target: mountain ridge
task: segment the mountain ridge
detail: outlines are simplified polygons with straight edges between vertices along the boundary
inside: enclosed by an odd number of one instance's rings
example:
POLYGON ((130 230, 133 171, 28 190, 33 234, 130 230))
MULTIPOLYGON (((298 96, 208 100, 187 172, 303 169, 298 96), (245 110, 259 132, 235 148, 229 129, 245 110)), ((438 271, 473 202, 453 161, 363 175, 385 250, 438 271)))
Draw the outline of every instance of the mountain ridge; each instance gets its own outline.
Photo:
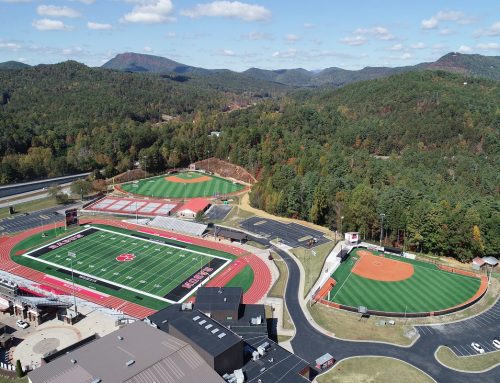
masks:
MULTIPOLYGON (((229 70, 224 70, 228 73, 238 74, 255 79, 267 81, 295 87, 314 87, 327 86, 340 87, 352 82, 363 81, 390 76, 394 74, 416 70, 442 70, 475 76, 480 76, 495 80, 500 80, 500 56, 486 56, 475 54, 465 54, 450 52, 434 62, 425 62, 409 66, 393 67, 375 67, 367 66, 359 70, 349 70, 333 66, 316 71, 311 71, 301 68, 268 70, 253 67, 241 72, 236 72, 229 70)), ((164 57, 128 52, 118 55, 103 65, 104 68, 137 72, 162 73, 170 72, 189 75, 209 75, 215 72, 222 72, 222 69, 208 69, 196 67, 176 62, 164 57)))

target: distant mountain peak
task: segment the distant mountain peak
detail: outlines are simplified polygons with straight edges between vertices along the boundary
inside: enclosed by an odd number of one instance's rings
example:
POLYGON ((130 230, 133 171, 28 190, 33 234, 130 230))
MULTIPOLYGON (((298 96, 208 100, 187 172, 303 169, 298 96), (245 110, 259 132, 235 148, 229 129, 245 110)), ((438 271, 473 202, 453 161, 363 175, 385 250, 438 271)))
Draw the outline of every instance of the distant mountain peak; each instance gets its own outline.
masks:
POLYGON ((10 70, 15 69, 21 69, 28 68, 31 66, 30 65, 17 61, 8 61, 0 63, 0 69, 6 69, 10 70))
POLYGON ((102 66, 104 68, 111 69, 134 72, 142 72, 161 73, 170 72, 183 73, 188 72, 195 68, 164 57, 146 54, 143 54, 131 52, 126 52, 117 55, 102 66))

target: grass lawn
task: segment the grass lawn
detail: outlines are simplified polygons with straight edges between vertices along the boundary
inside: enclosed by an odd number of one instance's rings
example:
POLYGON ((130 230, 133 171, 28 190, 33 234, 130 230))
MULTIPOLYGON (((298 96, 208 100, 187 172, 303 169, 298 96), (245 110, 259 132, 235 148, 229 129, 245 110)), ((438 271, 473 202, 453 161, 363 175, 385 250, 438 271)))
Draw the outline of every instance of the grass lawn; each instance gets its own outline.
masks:
POLYGON ((411 263, 414 268, 414 273, 410 278, 395 282, 387 282, 364 278, 351 272, 356 260, 356 250, 351 253, 350 258, 339 267, 332 276, 338 282, 330 294, 330 300, 337 303, 353 307, 365 306, 372 310, 403 312, 420 312, 435 311, 452 307, 460 304, 468 300, 478 291, 480 284, 480 279, 440 270, 435 265, 398 257, 393 257, 401 262, 411 263))
POLYGON ((188 198, 213 196, 217 194, 222 195, 232 193, 243 189, 244 185, 238 184, 228 180, 218 177, 195 172, 187 172, 185 173, 180 173, 169 176, 164 175, 128 183, 121 185, 121 189, 126 192, 147 196, 165 198, 188 198), (175 177, 179 182, 167 181, 167 177, 175 177), (199 178, 201 182, 192 182, 199 178), (182 182, 183 179, 190 182, 182 182))
POLYGON ((449 347, 441 346, 435 354, 436 359, 446 366, 450 368, 471 372, 476 372, 492 368, 500 364, 500 351, 490 352, 488 353, 470 356, 457 356, 449 347))
POLYGON ((286 285, 288 278, 288 269, 285 263, 279 255, 273 252, 272 251, 273 260, 279 271, 279 277, 274 284, 268 294, 269 297, 274 297, 283 299, 283 329, 294 329, 293 323, 291 320, 288 310, 284 301, 284 297, 286 285))
POLYGON ((241 287, 245 293, 249 288, 250 288, 253 282, 254 278, 254 274, 252 268, 248 265, 247 265, 234 277, 227 283, 225 287, 241 287))
POLYGON ((27 377, 21 378, 11 378, 0 376, 0 383, 28 383, 28 379, 27 377))
POLYGON ((317 303, 308 308, 310 313, 317 324, 341 338, 353 340, 382 341, 396 344, 404 346, 410 345, 413 339, 406 337, 405 333, 411 330, 413 326, 406 326, 404 319, 395 319, 396 325, 379 326, 376 323, 382 319, 379 317, 372 317, 360 320, 360 314, 357 314, 329 307, 319 303, 317 303))
POLYGON ((305 297, 320 275, 322 269, 326 258, 335 246, 335 242, 329 242, 310 249, 305 249, 301 247, 290 250, 299 260, 304 268, 305 274, 304 297, 305 297), (316 256, 313 256, 311 250, 315 250, 316 256))
POLYGON ((68 257, 68 252, 76 253, 73 263, 76 284, 88 287, 155 309, 163 307, 169 302, 182 301, 192 289, 180 285, 202 269, 224 267, 234 256, 227 253, 169 239, 161 239, 157 237, 104 225, 94 225, 89 228, 80 227, 78 231, 66 232, 64 238, 54 239, 54 232, 49 230, 47 239, 36 235, 21 242, 13 250, 13 254, 20 250, 31 250, 23 256, 13 256, 13 260, 26 266, 69 281, 71 280, 71 266, 72 258, 68 257), (128 254, 129 261, 122 259, 124 254, 128 254), (33 250, 34 245, 39 247, 33 250), (40 246, 42 240, 45 244, 40 246))
POLYGON ((317 378, 318 383, 399 383, 403 382, 420 383, 434 383, 434 380, 421 371, 410 365, 401 361, 384 357, 357 357, 344 360, 335 365, 328 373, 317 378))
MULTIPOLYGON (((31 201, 17 204, 14 199, 11 204, 11 205, 15 207, 16 214, 19 213, 23 213, 35 211, 53 207, 57 205, 55 198, 47 197, 31 201)), ((8 207, 0 208, 0 219, 5 218, 10 216, 8 207)))

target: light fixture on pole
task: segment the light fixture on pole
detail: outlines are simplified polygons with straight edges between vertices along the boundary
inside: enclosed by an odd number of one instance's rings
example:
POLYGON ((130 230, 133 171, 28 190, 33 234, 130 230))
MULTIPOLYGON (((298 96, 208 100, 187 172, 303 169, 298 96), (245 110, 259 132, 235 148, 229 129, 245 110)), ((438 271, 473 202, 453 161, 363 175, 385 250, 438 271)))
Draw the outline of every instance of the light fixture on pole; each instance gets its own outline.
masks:
POLYGON ((68 257, 70 258, 71 262, 71 270, 72 286, 73 299, 74 301, 75 311, 76 317, 75 315, 75 319, 78 314, 75 292, 74 276, 73 259, 76 258, 76 253, 68 251, 68 257))
POLYGON ((383 225, 385 214, 383 213, 380 214, 381 220, 381 224, 380 241, 380 246, 382 246, 383 234, 383 225))

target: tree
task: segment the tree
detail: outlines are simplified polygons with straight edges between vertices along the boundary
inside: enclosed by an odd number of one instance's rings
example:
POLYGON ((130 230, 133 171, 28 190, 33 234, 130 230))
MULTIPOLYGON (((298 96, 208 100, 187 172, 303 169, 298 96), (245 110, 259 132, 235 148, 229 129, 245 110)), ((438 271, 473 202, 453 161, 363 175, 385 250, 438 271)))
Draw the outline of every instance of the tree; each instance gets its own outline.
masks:
POLYGON ((17 377, 20 378, 24 376, 25 374, 22 367, 21 362, 19 359, 17 359, 15 368, 17 377))
POLYGON ((72 193, 72 194, 84 196, 92 192, 92 183, 87 180, 83 179, 78 179, 71 183, 70 189, 72 193))

